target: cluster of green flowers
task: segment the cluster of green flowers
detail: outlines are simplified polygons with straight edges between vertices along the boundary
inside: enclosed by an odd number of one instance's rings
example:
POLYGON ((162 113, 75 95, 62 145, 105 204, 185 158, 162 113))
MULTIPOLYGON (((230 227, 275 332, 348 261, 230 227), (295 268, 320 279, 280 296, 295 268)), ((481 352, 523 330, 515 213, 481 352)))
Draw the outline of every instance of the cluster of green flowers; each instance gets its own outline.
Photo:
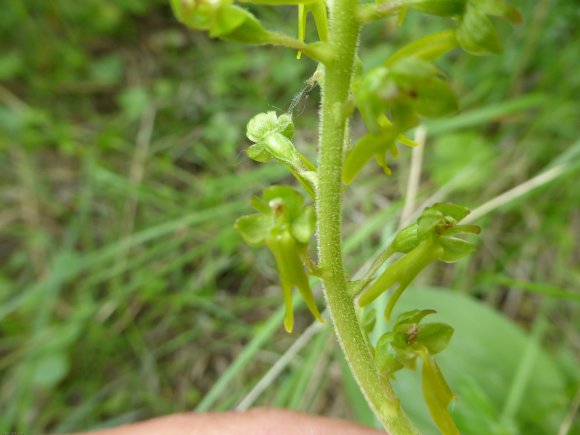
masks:
POLYGON ((377 4, 376 8, 380 9, 382 4, 387 5, 392 14, 398 13, 402 20, 409 9, 429 14, 452 18, 460 23, 457 27, 432 34, 411 43, 398 50, 381 65, 372 69, 353 83, 354 104, 360 113, 368 132, 358 140, 347 155, 343 172, 343 181, 349 185, 373 156, 387 174, 391 173, 386 156, 388 151, 396 158, 398 154, 396 142, 412 147, 418 145, 403 135, 406 131, 419 125, 421 117, 436 118, 454 114, 458 109, 457 97, 442 73, 432 62, 442 55, 458 46, 471 54, 482 55, 501 51, 501 41, 488 15, 496 16, 519 23, 520 17, 516 9, 502 0, 395 0, 377 4))
MULTIPOLYGON (((391 174, 386 155, 398 156, 397 144, 415 147, 419 144, 405 136, 406 132, 418 126, 422 118, 446 117, 459 109, 458 99, 445 76, 433 63, 437 58, 458 47, 471 54, 480 55, 499 52, 502 44, 489 17, 498 17, 516 23, 521 19, 518 11, 503 0, 379 0, 358 3, 352 18, 358 26, 386 16, 398 15, 401 23, 409 10, 449 18, 456 23, 453 27, 424 37, 401 48, 379 65, 363 74, 360 60, 356 58, 349 98, 336 112, 346 120, 357 109, 367 131, 352 145, 347 143, 341 180, 348 186, 358 175, 373 157, 386 174, 391 174)), ((363 280, 350 283, 352 301, 365 308, 380 295, 394 288, 384 312, 388 321, 398 299, 422 270, 435 261, 455 262, 475 251, 477 243, 467 237, 479 233, 479 226, 460 224, 469 213, 469 209, 450 203, 439 203, 425 209, 416 223, 400 231, 386 251, 377 257, 363 280), (386 261, 395 254, 403 255, 382 273, 376 274, 386 261)), ((267 246, 277 266, 286 311, 284 326, 289 333, 293 330, 294 320, 292 291, 297 288, 314 318, 323 321, 309 282, 309 276, 327 276, 309 255, 308 248, 316 229, 315 207, 306 204, 304 197, 289 185, 267 187, 261 196, 253 199, 252 204, 258 212, 238 218, 235 227, 250 246, 267 246)), ((188 27, 208 32, 211 37, 252 44, 271 44, 289 47, 321 63, 318 81, 324 84, 324 71, 339 60, 337 46, 330 43, 326 1, 322 0, 243 0, 258 5, 298 5, 298 38, 294 38, 266 29, 252 13, 228 0, 170 0, 175 16, 188 27), (305 43, 307 16, 312 14, 318 35, 318 41, 305 43)), ((401 368, 415 368, 417 358, 422 359, 422 377, 425 400, 436 424, 444 434, 459 434, 447 409, 453 395, 432 356, 446 348, 453 333, 451 326, 440 323, 420 323, 432 310, 414 310, 400 315, 372 350, 388 390, 388 380, 401 368)), ((273 162, 285 166, 300 183, 313 202, 318 201, 319 171, 293 144, 294 126, 290 115, 267 112, 256 115, 247 125, 247 137, 253 144, 246 149, 248 157, 258 162, 273 162)))

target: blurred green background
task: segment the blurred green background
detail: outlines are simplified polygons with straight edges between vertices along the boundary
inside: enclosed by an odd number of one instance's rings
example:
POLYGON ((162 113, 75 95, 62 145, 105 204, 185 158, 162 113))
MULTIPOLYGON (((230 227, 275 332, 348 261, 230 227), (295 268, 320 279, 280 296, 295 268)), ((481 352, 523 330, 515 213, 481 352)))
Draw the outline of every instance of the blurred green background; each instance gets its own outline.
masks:
MULTIPOLYGON (((247 248, 231 227, 236 217, 250 210, 249 198, 273 182, 292 182, 281 167, 253 164, 243 155, 245 123, 255 113, 268 110, 286 111, 316 67, 308 59, 296 60, 293 51, 216 42, 177 24, 164 0, 72 1, 3 0, 0 15, 0 421, 0 430, 35 434, 105 427, 179 411, 241 409, 262 404, 373 423, 372 417, 349 374, 329 326, 309 326, 310 315, 299 309, 294 335, 283 333, 281 297, 272 260, 266 251, 247 248)), ((458 397, 453 414, 464 434, 551 434, 580 433, 575 414, 579 406, 580 192, 580 9, 576 0, 514 0, 524 15, 524 24, 515 28, 497 23, 506 48, 500 56, 477 58, 456 51, 439 63, 462 98, 459 116, 427 124, 427 140, 415 205, 446 199, 481 211, 477 223, 483 227, 480 251, 457 265, 433 265, 401 300, 402 307, 437 308, 439 317, 457 328, 452 346, 438 358, 458 397), (477 209, 491 199, 499 207, 477 209)), ((385 245, 398 225, 409 173, 411 151, 404 149, 390 178, 371 165, 345 195, 345 245, 348 269, 353 273, 385 245)), ((374 66, 404 42, 440 28, 441 20, 411 13, 400 29, 393 20, 369 25, 361 42, 365 67, 374 66)), ((318 89, 311 89, 298 99, 294 112, 298 148, 311 157, 316 151, 318 89)), ((396 387, 425 434, 435 433, 423 408, 416 372, 400 375, 396 387)), ((251 9, 272 28, 295 33, 296 9, 263 7, 251 9)))

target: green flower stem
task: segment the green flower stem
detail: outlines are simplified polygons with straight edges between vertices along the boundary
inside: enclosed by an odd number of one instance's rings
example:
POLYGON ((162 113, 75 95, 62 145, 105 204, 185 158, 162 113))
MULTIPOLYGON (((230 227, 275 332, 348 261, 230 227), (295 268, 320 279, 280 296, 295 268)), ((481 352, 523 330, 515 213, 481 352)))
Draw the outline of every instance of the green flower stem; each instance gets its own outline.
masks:
POLYGON ((355 20, 358 5, 356 0, 334 0, 331 4, 330 16, 331 20, 329 42, 334 52, 334 61, 326 64, 322 89, 321 130, 319 152, 319 188, 317 197, 318 225, 318 247, 325 295, 337 336, 353 374, 368 402, 386 429, 393 435, 418 433, 406 416, 388 381, 379 374, 370 348, 361 331, 351 295, 349 294, 342 252, 341 224, 343 148, 347 131, 347 112, 349 94, 360 28, 360 24, 355 20))

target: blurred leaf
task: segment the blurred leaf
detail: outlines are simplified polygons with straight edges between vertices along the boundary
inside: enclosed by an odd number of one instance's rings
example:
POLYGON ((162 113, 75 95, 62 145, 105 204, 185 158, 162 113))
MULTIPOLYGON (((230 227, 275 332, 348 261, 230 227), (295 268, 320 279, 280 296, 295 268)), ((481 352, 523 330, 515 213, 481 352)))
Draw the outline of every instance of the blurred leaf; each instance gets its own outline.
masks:
POLYGON ((10 51, 6 53, 3 53, 0 57, 0 80, 9 80, 14 78, 23 70, 24 64, 22 57, 18 53, 17 51, 10 51))
POLYGON ((480 187, 492 173, 491 159, 495 153, 488 142, 481 136, 471 132, 463 132, 454 134, 444 135, 438 138, 432 146, 430 158, 426 163, 430 169, 432 178, 438 186, 442 186, 464 170, 469 167, 469 175, 463 178, 459 189, 467 191, 480 187))
POLYGON ((34 361, 34 369, 32 382, 37 386, 48 387, 52 387, 62 380, 67 374, 69 370, 69 364, 67 354, 60 352, 56 352, 41 357, 34 361))
POLYGON ((132 88, 128 88, 122 91, 118 97, 120 105, 124 115, 130 120, 134 120, 140 117, 151 102, 151 97, 146 89, 139 87, 134 87, 132 88))
POLYGON ((92 61, 90 65, 90 77, 99 84, 105 86, 109 86, 119 84, 122 80, 125 67, 123 59, 119 54, 111 54, 92 61))

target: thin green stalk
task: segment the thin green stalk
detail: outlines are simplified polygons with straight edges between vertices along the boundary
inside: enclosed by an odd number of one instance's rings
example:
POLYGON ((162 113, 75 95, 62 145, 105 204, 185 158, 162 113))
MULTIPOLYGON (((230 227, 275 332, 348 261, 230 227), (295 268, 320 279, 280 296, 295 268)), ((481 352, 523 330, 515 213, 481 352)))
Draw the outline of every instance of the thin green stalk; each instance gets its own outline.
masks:
POLYGON ((319 187, 317 204, 318 214, 318 248, 325 295, 338 339, 356 379, 367 400, 387 430, 393 435, 418 433, 404 413, 387 379, 379 374, 369 347, 360 329, 352 299, 348 291, 342 251, 341 229, 343 148, 347 129, 347 119, 346 110, 360 29, 360 24, 354 19, 357 11, 357 0, 335 0, 331 5, 330 14, 331 20, 329 42, 334 52, 334 60, 326 65, 324 81, 322 87, 321 130, 319 153, 319 187))

